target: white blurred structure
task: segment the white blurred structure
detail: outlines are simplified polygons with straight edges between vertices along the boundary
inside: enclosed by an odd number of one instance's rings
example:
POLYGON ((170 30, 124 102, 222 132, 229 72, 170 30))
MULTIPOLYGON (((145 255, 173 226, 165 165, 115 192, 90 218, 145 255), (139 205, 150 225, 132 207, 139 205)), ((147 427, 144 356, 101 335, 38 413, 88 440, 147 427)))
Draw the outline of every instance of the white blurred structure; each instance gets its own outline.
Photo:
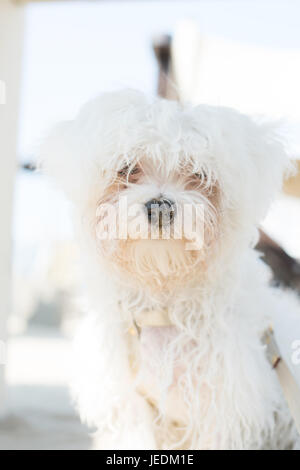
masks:
MULTIPOLYGON (((6 337, 6 322, 11 306, 11 232, 13 187, 16 165, 16 157, 19 99, 21 59, 24 17, 24 8, 8 0, 0 0, 0 78, 6 97, 2 96, 0 104, 0 152, 1 160, 0 183, 0 215, 1 219, 0 242, 0 340, 5 341, 6 337)), ((0 415, 4 413, 5 408, 4 371, 4 366, 0 364, 0 415)))
POLYGON ((191 20, 179 22, 175 31, 172 47, 172 69, 175 82, 179 88, 178 92, 182 101, 188 101, 196 104, 201 103, 207 103, 211 105, 232 107, 244 113, 252 115, 262 115, 274 119, 284 118, 290 151, 295 155, 299 156, 300 150, 299 130, 300 126, 300 108, 296 105, 300 75, 300 48, 269 47, 259 44, 247 43, 212 34, 203 34, 199 28, 197 22, 191 20))

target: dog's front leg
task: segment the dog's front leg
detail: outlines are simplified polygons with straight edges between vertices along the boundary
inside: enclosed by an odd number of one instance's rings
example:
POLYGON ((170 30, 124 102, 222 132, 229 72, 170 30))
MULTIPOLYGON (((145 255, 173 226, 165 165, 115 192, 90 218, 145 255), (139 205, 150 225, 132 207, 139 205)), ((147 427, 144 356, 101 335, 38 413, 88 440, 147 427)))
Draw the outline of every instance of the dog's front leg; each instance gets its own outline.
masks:
POLYGON ((104 321, 100 314, 91 314, 83 322, 74 341, 74 371, 72 383, 72 392, 82 420, 90 426, 96 427, 95 440, 95 448, 100 449, 155 449, 156 445, 153 430, 153 421, 148 403, 136 392, 128 360, 128 348, 124 336, 122 324, 104 321))

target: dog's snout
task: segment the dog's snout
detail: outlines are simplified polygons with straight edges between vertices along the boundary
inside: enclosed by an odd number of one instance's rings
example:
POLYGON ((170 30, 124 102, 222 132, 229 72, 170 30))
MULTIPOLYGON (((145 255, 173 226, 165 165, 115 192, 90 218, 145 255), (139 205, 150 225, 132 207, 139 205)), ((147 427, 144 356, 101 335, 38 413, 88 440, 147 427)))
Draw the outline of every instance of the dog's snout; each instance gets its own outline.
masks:
POLYGON ((160 226, 164 225, 173 221, 175 213, 175 209, 174 202, 169 199, 161 197, 162 198, 155 198, 148 201, 145 205, 147 212, 149 222, 153 224, 159 223, 160 226))

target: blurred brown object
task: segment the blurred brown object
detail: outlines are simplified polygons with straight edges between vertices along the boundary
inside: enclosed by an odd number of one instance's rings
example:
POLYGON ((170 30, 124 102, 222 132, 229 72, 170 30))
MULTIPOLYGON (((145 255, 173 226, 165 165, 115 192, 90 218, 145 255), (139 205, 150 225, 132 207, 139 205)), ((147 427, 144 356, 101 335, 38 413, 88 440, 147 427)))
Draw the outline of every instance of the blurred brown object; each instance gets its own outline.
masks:
POLYGON ((299 159, 296 163, 297 170, 298 170, 296 174, 293 176, 287 179, 284 183, 283 189, 286 194, 292 196, 296 197, 300 197, 300 163, 299 159))
MULTIPOLYGON (((266 264, 268 264, 272 270, 274 283, 280 285, 296 290, 300 295, 300 262, 291 257, 284 251, 285 250, 260 229, 260 238, 258 243, 256 249, 262 253, 262 258, 266 264)), ((177 92, 176 85, 172 71, 172 39, 170 35, 161 35, 155 37, 153 41, 153 48, 158 64, 159 70, 157 92, 159 96, 168 99, 179 100, 179 93, 177 92)), ((298 173, 286 181, 284 185, 284 190, 286 194, 300 197, 300 162, 298 162, 298 173)))
POLYGON ((285 252, 280 245, 279 245, 265 233, 260 229, 260 239, 255 248, 263 254, 262 259, 271 267, 274 277, 274 281, 276 284, 285 286, 296 290, 300 295, 300 263, 285 252))
POLYGON ((153 48, 157 61, 159 69, 158 76, 157 94, 162 97, 168 99, 174 100, 178 100, 178 95, 174 85, 172 69, 172 60, 171 53, 172 37, 167 34, 162 34, 154 37, 152 42, 153 48))

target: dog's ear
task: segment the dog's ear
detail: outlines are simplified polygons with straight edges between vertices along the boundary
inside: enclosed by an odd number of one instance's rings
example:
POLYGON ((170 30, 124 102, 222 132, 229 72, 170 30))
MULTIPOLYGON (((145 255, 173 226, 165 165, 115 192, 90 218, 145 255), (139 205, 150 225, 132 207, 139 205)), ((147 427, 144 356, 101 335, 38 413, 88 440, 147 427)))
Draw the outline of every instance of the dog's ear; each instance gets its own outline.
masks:
POLYGON ((101 191, 101 186, 106 183, 103 178, 104 173, 108 174, 115 166, 120 154, 119 145, 122 138, 126 145, 128 127, 134 132, 136 122, 142 119, 144 115, 140 111, 146 109, 146 101, 144 95, 133 90, 125 90, 115 93, 105 93, 87 103, 83 106, 74 120, 64 122, 54 127, 49 134, 43 141, 39 149, 40 165, 44 173, 50 176, 66 194, 68 198, 77 204, 83 204, 88 200, 95 200, 101 191), (131 125, 127 126, 130 120, 131 125))
POLYGON ((76 120, 62 122, 55 126, 43 140, 38 150, 39 160, 39 167, 42 172, 51 178, 59 189, 63 190, 69 200, 75 203, 83 204, 91 197, 90 193, 95 185, 95 181, 99 176, 100 169, 93 158, 90 158, 90 153, 88 147, 88 143, 83 137, 76 120))
MULTIPOLYGON (((283 180, 287 175, 292 174, 294 166, 289 156, 281 131, 281 127, 280 123, 259 122, 252 120, 244 135, 247 142, 247 147, 251 161, 250 162, 250 187, 250 199, 252 196, 252 208, 256 218, 256 222, 260 222, 265 215, 271 203, 278 194, 282 186, 283 180)), ((244 182, 247 186, 249 182, 244 182)))
POLYGON ((221 189, 224 188, 223 197, 225 206, 233 209, 238 215, 237 220, 242 221, 248 225, 257 225, 261 222, 274 199, 281 189, 284 177, 294 169, 284 141, 282 129, 282 123, 265 121, 247 116, 229 108, 210 108, 210 120, 214 123, 214 130, 211 141, 212 149, 212 155, 217 154, 216 163, 221 189))
POLYGON ((265 216, 270 205, 280 190, 285 175, 292 172, 294 167, 288 154, 287 147, 284 142, 282 123, 274 122, 270 123, 257 118, 252 118, 230 108, 201 105, 192 109, 194 128, 198 134, 207 136, 207 152, 209 156, 208 163, 212 165, 216 173, 219 186, 223 210, 228 209, 236 214, 236 220, 247 225, 259 224, 265 216))

